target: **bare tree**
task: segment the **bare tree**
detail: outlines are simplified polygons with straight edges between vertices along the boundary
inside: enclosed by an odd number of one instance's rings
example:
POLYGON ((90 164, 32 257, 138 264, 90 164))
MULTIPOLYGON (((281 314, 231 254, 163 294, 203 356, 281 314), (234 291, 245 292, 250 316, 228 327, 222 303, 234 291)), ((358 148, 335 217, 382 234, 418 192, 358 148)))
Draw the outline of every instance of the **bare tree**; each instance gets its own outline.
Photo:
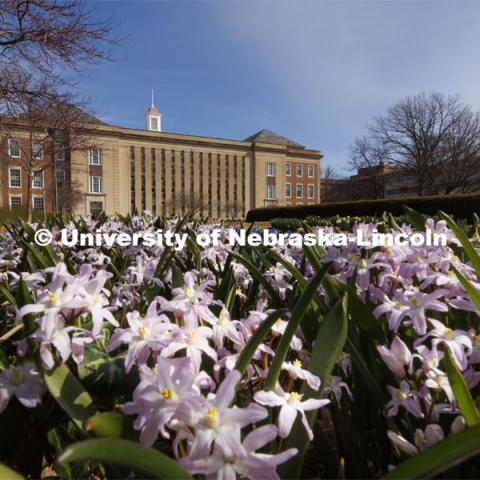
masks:
MULTIPOLYGON (((38 188, 44 189, 45 172, 50 173, 51 193, 54 197, 54 211, 59 207, 59 203, 68 203, 68 208, 72 206, 69 201, 74 197, 73 192, 60 198, 58 194, 56 169, 60 158, 62 166, 69 163, 71 155, 74 151, 87 150, 95 146, 91 143, 92 134, 98 121, 86 113, 66 94, 59 94, 56 90, 56 85, 53 79, 44 78, 38 81, 32 90, 41 90, 45 94, 40 96, 32 93, 19 82, 16 83, 20 88, 14 90, 9 88, 9 94, 5 96, 5 114, 0 119, 0 131, 7 139, 10 145, 14 144, 19 154, 12 159, 3 148, 4 162, 10 166, 20 166, 26 178, 26 208, 28 219, 32 219, 32 193, 33 183, 37 183, 38 188)), ((30 83, 29 78, 24 81, 30 83)), ((64 174, 68 173, 63 169, 64 174)))
POLYGON ((375 118, 372 124, 368 127, 369 133, 368 137, 356 141, 352 148, 351 165, 356 168, 369 168, 389 164, 399 173, 408 176, 418 195, 441 193, 450 193, 456 191, 470 191, 479 187, 480 181, 473 166, 478 158, 478 147, 480 140, 480 123, 476 114, 456 96, 447 96, 437 93, 432 93, 405 98, 387 110, 386 114, 375 118))
POLYGON ((389 151, 385 144, 379 141, 374 143, 371 138, 364 137, 356 140, 350 148, 350 159, 349 164, 352 169, 357 169, 358 175, 352 179, 361 183, 362 193, 365 198, 371 198, 376 199, 384 197, 386 179, 385 170, 389 157, 389 151))
POLYGON ((70 86, 74 85, 73 80, 66 73, 83 69, 86 64, 93 64, 111 59, 112 48, 118 42, 112 35, 114 25, 111 19, 95 21, 94 12, 84 0, 1 0, 0 5, 0 115, 5 95, 13 93, 28 93, 43 97, 49 93, 34 89, 42 83, 37 80, 47 78, 52 83, 56 83, 59 89, 68 82, 70 86), (30 80, 19 83, 15 81, 18 77, 30 80))

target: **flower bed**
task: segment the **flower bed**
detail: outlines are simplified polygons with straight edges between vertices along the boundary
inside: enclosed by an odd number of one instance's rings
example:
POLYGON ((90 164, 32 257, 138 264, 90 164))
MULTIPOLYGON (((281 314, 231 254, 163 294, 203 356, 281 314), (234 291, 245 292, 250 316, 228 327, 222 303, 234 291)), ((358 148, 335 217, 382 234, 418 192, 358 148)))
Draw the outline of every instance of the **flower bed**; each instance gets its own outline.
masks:
MULTIPOLYGON (((13 470, 37 477, 47 470, 66 478, 190 478, 271 478, 380 477, 384 475, 401 478, 423 477, 447 470, 455 477, 475 477, 478 467, 480 416, 474 400, 478 395, 480 348, 478 333, 480 260, 472 243, 449 217, 439 221, 427 220, 426 226, 449 237, 448 247, 361 248, 357 246, 288 248, 244 247, 230 249, 229 245, 201 249, 194 236, 223 226, 202 224, 190 217, 174 220, 138 216, 94 221, 51 218, 44 224, 9 223, 0 240, 0 432, 0 475, 13 476, 13 470), (33 243, 34 232, 42 226, 59 238, 61 228, 109 232, 146 232, 169 229, 190 234, 186 248, 181 251, 160 247, 67 248, 56 243, 42 248, 33 243)), ((398 229, 409 235, 426 225, 418 213, 409 212, 410 224, 383 224, 383 230, 398 229)), ((368 238, 376 224, 354 224, 368 238)))

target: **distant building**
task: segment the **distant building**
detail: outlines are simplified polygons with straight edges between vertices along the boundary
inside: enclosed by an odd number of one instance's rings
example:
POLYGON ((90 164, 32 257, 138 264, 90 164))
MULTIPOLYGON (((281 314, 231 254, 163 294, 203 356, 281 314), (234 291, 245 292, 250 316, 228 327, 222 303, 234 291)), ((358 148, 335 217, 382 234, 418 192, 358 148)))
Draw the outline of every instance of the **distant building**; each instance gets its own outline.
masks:
POLYGON ((322 202, 348 201, 391 198, 405 196, 415 196, 417 193, 415 179, 411 176, 390 165, 384 165, 380 166, 360 168, 355 175, 345 178, 321 179, 322 202))
MULTIPOLYGON (((267 130, 263 130, 241 141, 192 135, 162 132, 161 114, 152 102, 145 115, 145 130, 132 129, 97 122, 88 129, 91 148, 68 152, 59 145, 42 145, 32 184, 32 202, 34 209, 48 211, 69 210, 82 215, 97 214, 102 211, 109 214, 148 210, 155 214, 178 215, 194 208, 201 214, 214 218, 243 217, 250 208, 274 205, 292 205, 316 203, 320 202, 320 151, 306 148, 298 143, 267 130)), ((10 120, 10 130, 15 134, 10 138, 0 131, 0 161, 2 165, 0 181, 0 206, 20 206, 25 204, 27 175, 21 166, 22 150, 38 148, 35 141, 29 146, 29 137, 22 126, 22 120, 10 120)))

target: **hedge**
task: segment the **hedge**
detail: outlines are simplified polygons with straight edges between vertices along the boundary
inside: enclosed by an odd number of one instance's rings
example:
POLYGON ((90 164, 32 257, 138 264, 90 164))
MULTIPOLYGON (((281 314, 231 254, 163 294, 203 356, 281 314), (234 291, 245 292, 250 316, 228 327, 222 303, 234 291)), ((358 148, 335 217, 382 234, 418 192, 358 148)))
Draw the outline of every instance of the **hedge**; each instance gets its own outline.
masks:
POLYGON ((281 207, 270 207, 253 209, 247 212, 246 222, 269 221, 274 218, 292 218, 303 219, 314 214, 321 217, 327 217, 337 215, 379 216, 386 212, 396 215, 400 215, 404 213, 402 206, 406 205, 424 214, 433 215, 440 210, 453 215, 457 218, 472 220, 474 213, 480 212, 480 193, 458 195, 418 197, 407 197, 391 199, 367 200, 295 206, 281 207))

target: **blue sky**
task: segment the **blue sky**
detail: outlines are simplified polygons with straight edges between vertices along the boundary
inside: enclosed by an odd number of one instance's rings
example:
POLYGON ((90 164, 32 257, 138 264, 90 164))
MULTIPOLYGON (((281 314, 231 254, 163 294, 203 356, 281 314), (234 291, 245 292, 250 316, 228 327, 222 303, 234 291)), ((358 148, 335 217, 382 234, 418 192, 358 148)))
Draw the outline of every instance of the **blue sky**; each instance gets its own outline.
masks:
POLYGON ((118 34, 125 38, 115 53, 117 61, 89 69, 80 79, 81 91, 96 103, 99 116, 109 123, 143 129, 143 113, 149 105, 151 88, 155 89, 156 103, 162 114, 164 131, 242 139, 263 128, 268 128, 312 148, 320 149, 324 156, 323 165, 330 165, 343 175, 348 174, 349 145, 364 132, 369 120, 403 97, 425 91, 457 93, 476 110, 480 110, 480 1, 321 1, 137 1, 100 1, 95 3, 99 17, 113 14, 119 23, 118 34))

